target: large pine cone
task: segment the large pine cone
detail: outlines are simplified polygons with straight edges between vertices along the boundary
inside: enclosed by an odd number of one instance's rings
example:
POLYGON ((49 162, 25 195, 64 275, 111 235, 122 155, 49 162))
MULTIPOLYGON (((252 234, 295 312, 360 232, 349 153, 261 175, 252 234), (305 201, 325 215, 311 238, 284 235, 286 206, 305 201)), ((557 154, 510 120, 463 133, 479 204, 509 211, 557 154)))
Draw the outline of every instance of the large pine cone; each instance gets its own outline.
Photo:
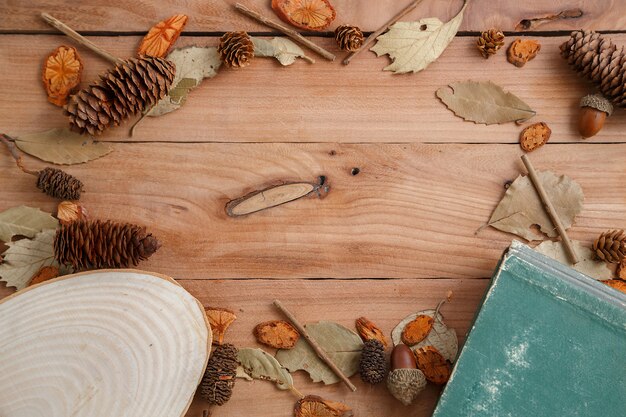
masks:
POLYGON ((203 378, 200 385, 200 393, 202 398, 211 404, 222 405, 226 403, 231 397, 236 378, 236 371, 238 364, 237 356, 239 350, 231 344, 223 344, 216 347, 208 362, 203 378))
POLYGON ((335 31, 335 39, 340 49, 344 51, 350 51, 350 52, 358 50, 362 46, 364 42, 364 36, 360 28, 356 26, 348 25, 342 25, 337 27, 335 31))
POLYGON ((503 32, 497 29, 490 29, 490 30, 482 32, 480 36, 477 41, 477 47, 485 59, 489 58, 490 56, 495 54, 504 44, 505 36, 503 32))
POLYGON ((165 59, 146 56, 131 58, 118 64, 114 68, 109 70, 97 80, 71 97, 65 108, 65 112, 69 119, 71 127, 81 133, 88 133, 92 135, 98 135, 113 124, 117 126, 123 120, 147 109, 154 105, 161 99, 167 95, 175 74, 175 64, 165 59))
POLYGON ((365 342, 362 351, 359 368, 360 375, 362 380, 371 384, 377 384, 383 381, 387 372, 387 368, 383 344, 379 340, 371 339, 365 342))
POLYGON ((82 191, 83 185, 81 181, 69 174, 59 169, 47 167, 39 171, 37 179, 37 187, 44 193, 54 198, 57 198, 63 200, 79 200, 82 191))
POLYGON ((593 244, 593 250, 597 257, 600 259, 610 263, 620 263, 626 254, 626 237, 623 230, 613 230, 602 233, 593 244))
POLYGON ((561 54, 575 70, 599 86, 601 93, 616 106, 626 107, 626 59, 623 48, 619 48, 609 39, 596 32, 580 30, 572 32, 569 40, 561 45, 561 54))
POLYGON ((227 32, 220 38, 220 42, 217 50, 223 62, 230 67, 241 68, 250 64, 250 62, 254 56, 254 45, 249 35, 245 32, 227 32))
POLYGON ((56 235, 54 245, 55 257, 61 265, 70 265, 75 269, 123 268, 136 265, 140 262, 150 257, 158 248, 159 244, 156 238, 150 234, 146 233, 146 229, 132 224, 97 220, 95 221, 78 221, 61 226, 56 235))

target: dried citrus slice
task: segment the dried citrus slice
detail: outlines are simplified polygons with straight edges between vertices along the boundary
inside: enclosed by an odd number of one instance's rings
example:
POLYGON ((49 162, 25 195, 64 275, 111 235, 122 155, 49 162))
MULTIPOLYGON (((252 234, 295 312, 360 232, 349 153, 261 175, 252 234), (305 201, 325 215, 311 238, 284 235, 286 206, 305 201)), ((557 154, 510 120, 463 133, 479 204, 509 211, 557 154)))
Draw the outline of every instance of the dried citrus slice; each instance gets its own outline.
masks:
POLYGON ((69 96, 77 89, 80 83, 83 66, 79 55, 76 49, 72 47, 61 45, 47 57, 44 63, 42 74, 43 83, 48 96, 48 101, 58 106, 62 106, 66 104, 69 96))
POLYGON ((426 346, 415 351, 415 354, 417 362, 417 366, 424 374, 427 380, 435 384, 443 385, 449 380, 451 372, 450 365, 447 360, 443 357, 435 347, 431 346, 426 346))
POLYGON ((279 17, 284 21, 296 27, 307 30, 320 31, 328 27, 336 17, 336 13, 333 7, 328 0, 272 0, 272 8, 279 17))
POLYGON ((160 22, 151 28, 140 44, 138 51, 138 55, 144 55, 156 57, 164 57, 179 36, 187 22, 188 18, 186 15, 178 14, 160 22))

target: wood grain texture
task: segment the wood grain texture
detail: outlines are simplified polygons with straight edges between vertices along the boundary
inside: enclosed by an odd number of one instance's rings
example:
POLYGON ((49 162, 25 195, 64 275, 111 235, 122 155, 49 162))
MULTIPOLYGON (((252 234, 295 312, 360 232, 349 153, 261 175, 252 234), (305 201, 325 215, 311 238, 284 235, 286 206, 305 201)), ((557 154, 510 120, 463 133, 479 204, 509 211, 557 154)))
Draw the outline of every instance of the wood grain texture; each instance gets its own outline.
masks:
MULTIPOLYGON (((267 15, 276 18, 270 7, 270 0, 218 0, 214 1, 190 0, 184 2, 151 0, 137 2, 112 0, 105 3, 95 0, 76 2, 68 0, 3 0, 0 4, 0 15, 12 17, 0 22, 0 31, 49 31, 48 27, 38 18, 40 12, 45 11, 53 15, 79 31, 133 31, 146 32, 154 23, 174 14, 183 13, 191 17, 185 31, 204 32, 242 30, 267 32, 268 29, 235 12, 232 6, 238 1, 267 15)), ((541 0, 530 0, 523 2, 513 2, 509 0, 472 0, 467 10, 461 31, 480 31, 499 26, 502 30, 512 31, 521 19, 547 15, 577 7, 583 9, 584 15, 581 19, 556 21, 542 26, 539 30, 569 30, 582 28, 612 30, 623 30, 626 24, 626 4, 619 0, 557 0, 547 3, 541 0)), ((394 1, 362 0, 332 0, 337 12, 337 17, 330 30, 343 23, 357 24, 365 31, 374 31, 407 4, 409 0, 394 1)), ((425 1, 402 20, 415 20, 425 17, 437 17, 446 22, 457 13, 461 6, 461 0, 451 1, 425 1)))
MULTIPOLYGON (((514 237, 489 228, 479 232, 504 193, 504 182, 515 179, 523 169, 518 145, 299 144, 148 144, 115 144, 112 154, 88 164, 68 167, 67 171, 83 181, 86 189, 82 200, 91 217, 143 224, 163 242, 162 248, 140 267, 180 278, 286 278, 309 277, 348 278, 408 278, 415 277, 482 278, 490 276, 502 251, 514 237), (331 190, 320 200, 315 195, 241 218, 228 217, 224 207, 230 200, 284 181, 314 181, 323 174, 331 190)), ((548 144, 532 155, 536 168, 568 175, 580 183, 585 194, 584 210, 568 232, 572 238, 590 243, 602 230, 621 227, 626 221, 626 166, 610 162, 626 160, 626 144, 604 144, 584 145, 548 144)), ((0 210, 24 203, 53 212, 56 203, 35 188, 33 177, 20 172, 4 148, 0 152, 0 176, 3 188, 0 210)), ((28 167, 41 167, 40 162, 28 161, 28 167)))

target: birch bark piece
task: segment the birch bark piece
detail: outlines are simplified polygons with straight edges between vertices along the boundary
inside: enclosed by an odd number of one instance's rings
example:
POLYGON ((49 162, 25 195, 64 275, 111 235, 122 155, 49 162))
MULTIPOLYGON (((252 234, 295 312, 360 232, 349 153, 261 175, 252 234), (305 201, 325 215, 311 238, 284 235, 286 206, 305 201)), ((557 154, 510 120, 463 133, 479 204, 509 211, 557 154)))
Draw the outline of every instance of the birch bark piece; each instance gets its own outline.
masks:
POLYGON ((140 271, 124 270, 102 270, 62 277, 28 288, 0 301, 0 417, 68 417, 72 416, 89 417, 115 416, 120 417, 177 417, 185 414, 201 379, 208 359, 212 336, 201 304, 172 279, 140 271))
POLYGON ((226 211, 229 216, 234 217, 243 216, 290 202, 306 196, 318 189, 319 185, 304 182, 302 183, 290 183, 268 188, 261 191, 257 191, 230 202, 226 206, 226 211))

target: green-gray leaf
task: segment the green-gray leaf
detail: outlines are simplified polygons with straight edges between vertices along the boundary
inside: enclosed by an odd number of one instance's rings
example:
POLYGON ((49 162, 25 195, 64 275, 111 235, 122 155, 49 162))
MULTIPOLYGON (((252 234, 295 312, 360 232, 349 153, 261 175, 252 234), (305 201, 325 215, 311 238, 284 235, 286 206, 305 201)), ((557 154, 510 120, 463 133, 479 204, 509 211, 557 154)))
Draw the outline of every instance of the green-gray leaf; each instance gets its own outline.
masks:
POLYGON ((34 276, 42 267, 49 266, 59 266, 54 258, 53 243, 56 231, 52 230, 47 230, 37 234, 32 240, 26 239, 8 243, 9 248, 4 253, 4 261, 0 266, 0 280, 5 281, 7 285, 15 287, 19 290, 25 288, 34 276))
POLYGON ((258 38, 252 38, 254 45, 254 53, 256 57, 275 57, 284 67, 294 63, 298 57, 303 58, 305 57, 305 53, 299 46, 289 39, 283 38, 272 38, 271 40, 267 40, 258 38))
POLYGON ((82 163, 99 158, 106 155, 112 151, 111 147, 103 143, 94 141, 92 138, 73 132, 66 128, 57 128, 42 132, 19 136, 15 142, 16 146, 24 152, 47 162, 65 165, 69 165, 82 163))
MULTIPOLYGON (((455 330, 447 327, 443 321, 443 317, 439 313, 433 323, 433 327, 425 339, 414 345, 409 347, 414 350, 427 346, 433 346, 441 353, 443 357, 451 362, 455 361, 458 351, 458 339, 455 330)), ((414 313, 404 318, 392 331, 392 340, 395 346, 402 343, 401 338, 402 333, 407 324, 415 319, 419 315, 425 315, 434 318, 435 310, 430 309, 414 313)))
POLYGON ((293 388, 293 379, 287 370, 272 356, 263 350, 256 348, 244 348, 239 350, 238 355, 238 360, 242 369, 246 375, 252 378, 274 382, 280 390, 287 390, 293 388))
POLYGON ((54 218, 51 214, 43 212, 39 209, 25 206, 18 206, 6 210, 0 213, 0 241, 9 242, 13 236, 20 235, 30 238, 34 237, 37 233, 47 229, 56 229, 58 226, 58 220, 54 218))

